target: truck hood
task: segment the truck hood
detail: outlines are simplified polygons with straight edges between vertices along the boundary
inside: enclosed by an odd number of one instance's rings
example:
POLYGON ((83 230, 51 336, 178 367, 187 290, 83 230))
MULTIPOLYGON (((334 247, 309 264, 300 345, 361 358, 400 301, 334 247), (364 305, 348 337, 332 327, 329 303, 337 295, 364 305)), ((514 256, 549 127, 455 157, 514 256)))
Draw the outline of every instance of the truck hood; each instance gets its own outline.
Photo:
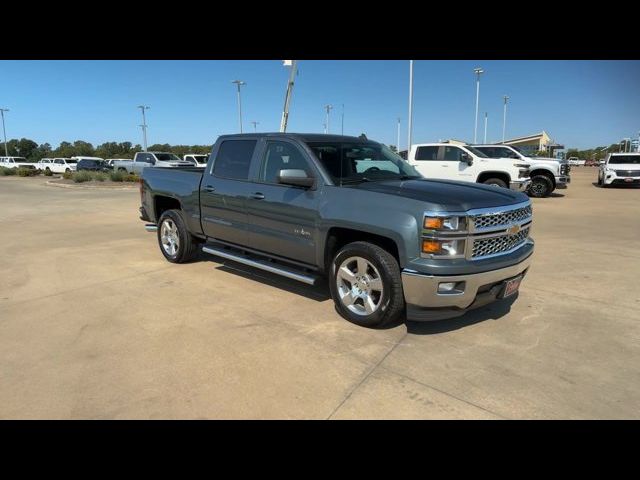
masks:
POLYGON ((391 180, 376 182, 365 182, 347 187, 363 190, 413 199, 433 204, 431 208, 436 208, 448 211, 466 211, 472 209, 494 207, 515 204, 527 201, 528 197, 523 193, 516 192, 503 188, 473 183, 447 180, 414 179, 416 180, 391 180))
POLYGON ((527 157, 529 161, 540 162, 554 162, 562 164, 568 163, 568 161, 555 158, 545 157, 527 157))
POLYGON ((610 169, 617 170, 631 170, 635 171, 640 170, 640 164, 609 164, 605 166, 610 169))

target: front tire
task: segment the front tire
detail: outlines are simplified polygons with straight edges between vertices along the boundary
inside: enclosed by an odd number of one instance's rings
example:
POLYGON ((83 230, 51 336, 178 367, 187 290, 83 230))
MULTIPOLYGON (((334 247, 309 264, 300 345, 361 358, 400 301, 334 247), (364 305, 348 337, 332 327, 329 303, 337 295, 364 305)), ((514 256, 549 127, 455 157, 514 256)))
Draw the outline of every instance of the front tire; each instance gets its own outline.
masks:
POLYGON ((184 222, 180 211, 174 209, 163 212, 158 223, 157 236, 158 241, 161 252, 170 263, 185 263, 191 261, 197 256, 198 250, 198 242, 189 232, 184 222))
POLYGON ((529 188, 529 192, 530 196, 537 198, 543 198, 549 196, 553 190, 553 184, 549 178, 543 175, 537 175, 532 178, 532 182, 529 188))
POLYGON ((508 187, 507 183, 503 180, 498 178, 490 178, 485 180, 482 182, 486 185, 497 186, 504 188, 508 188, 508 187))
POLYGON ((338 313, 347 320, 358 325, 371 328, 380 328, 397 320, 404 310, 405 306, 400 269, 397 261, 390 253, 378 246, 367 242, 357 241, 344 246, 335 256, 331 265, 329 282, 331 295, 338 313))

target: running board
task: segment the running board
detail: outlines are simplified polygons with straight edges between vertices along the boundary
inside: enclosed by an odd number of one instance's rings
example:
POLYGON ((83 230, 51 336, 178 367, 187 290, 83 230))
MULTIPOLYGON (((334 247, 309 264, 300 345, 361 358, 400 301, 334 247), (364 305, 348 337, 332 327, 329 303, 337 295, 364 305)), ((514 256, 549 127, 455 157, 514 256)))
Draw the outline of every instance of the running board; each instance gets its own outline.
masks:
POLYGON ((148 232, 156 232, 158 227, 154 224, 147 224, 146 223, 145 228, 148 232))
POLYGON ((304 273, 291 268, 287 267, 265 260, 238 253, 232 253, 227 250, 210 246, 203 246, 201 251, 214 255, 266 271, 280 275, 310 285, 314 285, 318 277, 304 273))

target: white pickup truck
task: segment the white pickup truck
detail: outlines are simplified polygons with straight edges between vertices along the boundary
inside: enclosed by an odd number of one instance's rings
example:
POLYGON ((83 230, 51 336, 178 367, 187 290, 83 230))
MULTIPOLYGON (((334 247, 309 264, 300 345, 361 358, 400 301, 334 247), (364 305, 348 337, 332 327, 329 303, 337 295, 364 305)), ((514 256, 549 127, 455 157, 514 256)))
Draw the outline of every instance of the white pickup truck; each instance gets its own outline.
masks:
POLYGON ((425 177, 431 179, 445 179, 487 184, 522 192, 526 191, 529 187, 531 182, 529 178, 529 165, 520 161, 508 161, 490 158, 482 152, 466 144, 438 143, 431 143, 427 144, 417 144, 412 146, 408 156, 407 162, 415 168, 425 177))
POLYGON ((0 157, 0 166, 7 168, 22 168, 35 169, 37 164, 33 163, 27 162, 26 158, 22 157, 0 157))
POLYGON ((208 155, 206 154, 186 154, 183 156, 183 160, 194 164, 194 166, 201 167, 202 167, 206 166, 208 159, 208 155))
POLYGON ((185 162, 176 155, 172 153, 162 152, 136 152, 133 160, 115 160, 113 163, 114 170, 123 172, 141 174, 143 169, 147 167, 162 167, 169 168, 190 167, 194 166, 192 162, 185 162))
POLYGON ((54 173, 59 173, 72 172, 76 171, 77 165, 78 160, 74 159, 64 158, 55 158, 51 159, 47 158, 43 158, 41 161, 35 164, 37 169, 44 171, 50 171, 54 173))
POLYGON ((609 153, 605 159, 604 163, 600 164, 598 174, 598 185, 605 187, 612 185, 626 184, 631 185, 636 185, 640 184, 640 153, 609 153))
POLYGON ((556 188, 561 189, 567 188, 568 183, 570 183, 570 167, 567 160, 544 157, 528 157, 515 147, 507 145, 473 145, 473 147, 493 159, 500 159, 507 161, 519 160, 529 166, 530 171, 531 185, 527 193, 533 197, 548 197, 556 188))

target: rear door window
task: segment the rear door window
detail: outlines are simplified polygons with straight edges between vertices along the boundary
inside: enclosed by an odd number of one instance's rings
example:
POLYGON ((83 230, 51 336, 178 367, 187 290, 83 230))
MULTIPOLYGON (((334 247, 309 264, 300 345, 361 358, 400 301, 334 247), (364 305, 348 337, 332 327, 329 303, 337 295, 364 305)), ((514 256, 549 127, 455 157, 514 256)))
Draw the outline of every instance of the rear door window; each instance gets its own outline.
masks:
POLYGON ((417 148, 415 158, 415 160, 419 161, 432 160, 437 160, 438 146, 422 146, 417 148))
POLYGON ((218 177, 241 180, 248 180, 250 167, 252 158, 256 145, 256 140, 224 140, 220 146, 216 156, 213 170, 213 174, 218 177))

